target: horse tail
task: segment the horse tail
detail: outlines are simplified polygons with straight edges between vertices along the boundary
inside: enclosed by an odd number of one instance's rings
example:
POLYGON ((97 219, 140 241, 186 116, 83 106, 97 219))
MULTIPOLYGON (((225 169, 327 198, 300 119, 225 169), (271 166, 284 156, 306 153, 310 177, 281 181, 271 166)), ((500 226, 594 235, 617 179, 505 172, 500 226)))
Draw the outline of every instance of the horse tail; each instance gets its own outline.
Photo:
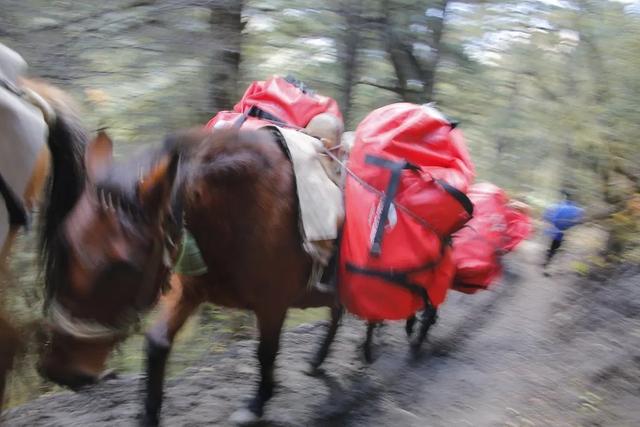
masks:
POLYGON ((52 117, 48 117, 49 133, 47 142, 51 155, 52 172, 49 178, 48 188, 40 216, 39 243, 40 254, 43 260, 46 295, 50 297, 62 267, 61 257, 65 255, 61 247, 61 239, 57 238, 64 219, 74 206, 79 198, 83 190, 85 181, 84 158, 84 151, 88 138, 88 134, 80 121, 75 108, 69 96, 60 90, 39 81, 24 80, 24 86, 34 91, 48 103, 53 113, 52 117))

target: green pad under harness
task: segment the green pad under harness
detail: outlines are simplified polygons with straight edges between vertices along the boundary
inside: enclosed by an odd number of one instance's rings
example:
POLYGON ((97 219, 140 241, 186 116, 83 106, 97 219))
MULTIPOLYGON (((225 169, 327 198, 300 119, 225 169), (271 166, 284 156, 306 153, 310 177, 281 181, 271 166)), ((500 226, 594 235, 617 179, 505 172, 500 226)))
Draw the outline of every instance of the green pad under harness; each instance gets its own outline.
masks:
POLYGON ((180 250, 174 267, 173 272, 178 274, 194 276, 205 274, 208 270, 195 239, 191 233, 185 228, 183 231, 180 250))

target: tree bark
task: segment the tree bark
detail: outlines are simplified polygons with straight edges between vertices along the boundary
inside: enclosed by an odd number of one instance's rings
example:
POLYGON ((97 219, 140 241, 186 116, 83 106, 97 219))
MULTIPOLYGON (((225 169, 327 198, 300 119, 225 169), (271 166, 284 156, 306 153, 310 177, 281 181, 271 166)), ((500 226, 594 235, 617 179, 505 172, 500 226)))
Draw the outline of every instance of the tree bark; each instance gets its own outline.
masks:
POLYGON ((238 96, 238 83, 240 70, 242 39, 242 32, 245 25, 242 19, 242 12, 244 0, 211 0, 210 5, 211 46, 212 46, 210 67, 209 106, 212 113, 232 108, 238 96))
POLYGON ((431 30, 431 39, 429 44, 434 54, 432 60, 425 69, 423 75, 425 90, 425 94, 428 100, 432 100, 434 95, 437 67, 441 54, 441 41, 445 27, 444 22, 446 15, 446 11, 449 0, 440 0, 438 5, 442 13, 442 17, 434 17, 430 19, 429 27, 431 30))
POLYGON ((341 44, 341 50, 339 56, 339 60, 342 65, 342 86, 340 102, 345 124, 350 124, 353 90, 357 81, 359 72, 358 65, 358 48, 360 44, 360 38, 362 6, 362 0, 352 0, 350 1, 342 0, 339 7, 340 14, 344 16, 346 28, 344 32, 344 38, 341 44))
MULTIPOLYGON (((442 17, 430 17, 428 24, 430 30, 430 36, 426 41, 432 53, 430 60, 419 60, 416 56, 412 44, 414 40, 406 41, 396 30, 394 23, 388 18, 383 20, 383 35, 386 42, 386 48, 389 54, 398 82, 401 96, 406 102, 423 103, 433 100, 436 68, 440 57, 442 35, 444 30, 444 21, 448 0, 440 0, 429 6, 438 6, 442 11, 442 17)), ((400 13, 391 0, 384 0, 383 7, 389 14, 400 13)))

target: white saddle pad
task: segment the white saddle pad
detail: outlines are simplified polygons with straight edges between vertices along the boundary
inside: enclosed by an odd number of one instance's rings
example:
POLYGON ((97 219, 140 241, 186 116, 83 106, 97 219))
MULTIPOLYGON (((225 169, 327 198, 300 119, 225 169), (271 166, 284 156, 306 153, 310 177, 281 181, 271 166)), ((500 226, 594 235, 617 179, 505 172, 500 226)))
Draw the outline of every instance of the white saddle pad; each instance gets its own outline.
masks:
POLYGON ((320 153, 322 149, 322 143, 317 139, 296 130, 284 128, 276 128, 283 136, 290 154, 294 172, 299 203, 301 226, 305 248, 312 257, 324 264, 327 260, 327 254, 317 254, 318 248, 312 243, 337 239, 338 234, 338 228, 344 216, 343 197, 342 192, 328 175, 320 160, 320 153))

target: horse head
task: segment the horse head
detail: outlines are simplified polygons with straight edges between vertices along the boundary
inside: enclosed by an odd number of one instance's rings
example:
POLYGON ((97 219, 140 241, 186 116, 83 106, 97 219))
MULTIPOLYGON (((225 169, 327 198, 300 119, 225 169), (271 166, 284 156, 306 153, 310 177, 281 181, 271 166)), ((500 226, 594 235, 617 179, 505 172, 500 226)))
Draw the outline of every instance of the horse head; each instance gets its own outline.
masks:
POLYGON ((87 147, 84 159, 86 174, 85 185, 74 206, 63 220, 48 251, 55 252, 55 262, 47 271, 47 300, 45 306, 45 336, 40 353, 39 372, 54 382, 74 388, 97 381, 101 377, 108 356, 113 347, 127 337, 136 325, 140 314, 154 305, 162 287, 168 278, 167 252, 171 250, 167 225, 171 216, 170 201, 179 159, 178 151, 164 148, 143 162, 138 161, 124 167, 112 165, 112 141, 103 131, 87 147))

